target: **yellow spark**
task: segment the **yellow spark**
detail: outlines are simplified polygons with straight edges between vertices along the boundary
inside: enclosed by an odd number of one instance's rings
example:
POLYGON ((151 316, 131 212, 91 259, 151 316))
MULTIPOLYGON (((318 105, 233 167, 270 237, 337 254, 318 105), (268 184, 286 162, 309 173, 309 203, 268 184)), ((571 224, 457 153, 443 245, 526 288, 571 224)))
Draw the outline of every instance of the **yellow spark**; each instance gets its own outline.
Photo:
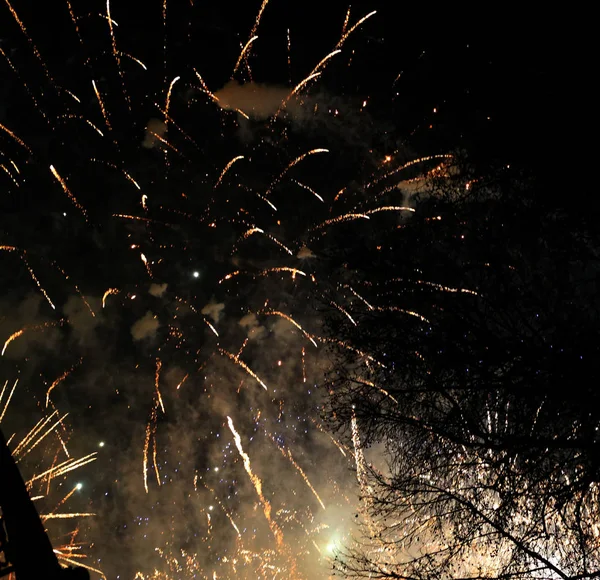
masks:
POLYGON ((59 174, 52 164, 50 165, 50 169, 52 173, 57 180, 60 184, 63 190, 71 200, 76 207, 80 210, 88 222, 88 216, 86 211, 84 207, 79 203, 77 199, 69 189, 65 181, 59 174))
POLYGON ((322 500, 305 473, 295 460, 289 448, 285 448, 277 444, 274 438, 271 435, 271 438, 276 445, 284 457, 286 457, 295 468, 301 476, 313 494, 317 499, 322 508, 326 509, 324 504, 322 500))
POLYGON ((288 165, 283 171, 271 184, 265 193, 265 196, 268 196, 273 189, 281 180, 286 174, 290 170, 299 163, 307 157, 315 154, 322 153, 329 153, 328 149, 321 148, 317 148, 306 152, 299 156, 291 162, 288 165))
POLYGON ((264 382, 263 382, 253 370, 237 356, 219 347, 219 352, 223 355, 228 357, 238 365, 260 384, 266 391, 268 388, 264 382))
POLYGON ((342 34, 344 34, 347 29, 347 28, 349 21, 351 9, 351 7, 349 6, 347 11, 346 16, 344 21, 342 30, 342 34))
POLYGON ((194 69, 194 71, 201 85, 201 90, 211 98, 214 102, 218 103, 219 99, 208 89, 208 87, 203 79, 199 73, 194 69))
POLYGON ((311 193, 318 199, 322 202, 324 202, 324 200, 322 196, 321 196, 311 188, 308 186, 298 181, 294 180, 291 180, 300 187, 304 189, 305 189, 311 193))
POLYGON ((116 288, 110 288, 105 291, 105 292, 102 299, 102 308, 104 308, 106 303, 106 299, 107 299, 109 295, 115 295, 119 293, 120 291, 116 288))
POLYGON ((274 116, 275 120, 285 108, 292 97, 301 91, 303 87, 307 85, 310 81, 320 76, 322 74, 319 72, 310 75, 298 83, 285 99, 282 102, 274 116))
POLYGON ((336 49, 331 52, 324 57, 314 68, 311 72, 309 76, 312 77, 315 73, 319 72, 321 68, 323 68, 326 63, 334 56, 342 52, 341 51, 341 50, 336 48, 336 49))
POLYGON ((366 379, 358 378, 360 377, 356 377, 352 379, 353 381, 373 388, 377 390, 397 404, 399 404, 398 400, 393 396, 386 390, 378 386, 372 382, 366 379))
POLYGON ((470 294, 476 296, 480 296, 477 292, 469 289, 463 288, 459 288, 451 287, 429 281, 417 280, 417 283, 430 286, 439 290, 451 293, 463 293, 470 294))
POLYGON ((26 145, 24 141, 18 137, 15 133, 10 130, 5 126, 1 123, 0 124, 0 128, 4 131, 10 136, 20 145, 24 148, 30 153, 32 153, 32 150, 26 145))
POLYGON ((247 239, 255 233, 259 233, 263 235, 275 243, 287 253, 291 256, 293 256, 292 250, 286 246, 276 238, 270 234, 261 229, 262 228, 254 227, 245 232, 240 239, 247 239))
POLYGON ((81 517, 88 517, 95 516, 95 513, 85 512, 80 512, 78 513, 57 513, 45 514, 40 516, 43 522, 50 519, 69 519, 81 517))
POLYGON ((26 449, 30 442, 35 438, 56 415, 58 415, 58 411, 54 411, 54 412, 46 417, 42 417, 30 430, 16 446, 12 453, 16 457, 20 454, 23 449, 26 449))
MULTIPOLYGON (((1 414, 0 415, 0 422, 2 421, 17 385, 19 379, 16 379, 11 390, 9 394, 3 410, 1 414)), ((8 384, 8 380, 6 380, 3 388, 1 393, 0 394, 0 402, 1 402, 4 395, 5 390, 8 384)))
POLYGON ((181 389, 180 388, 185 382, 188 379, 189 375, 190 374, 186 374, 177 386, 176 389, 177 390, 181 389))
POLYGON ((65 322, 65 319, 61 319, 54 322, 48 322, 37 325, 26 327, 17 331, 10 336, 6 341, 3 348, 2 352, 0 356, 3 356, 5 352, 8 345, 14 340, 19 337, 27 330, 35 331, 36 330, 41 330, 52 327, 56 326, 61 325, 65 322))
POLYGON ((183 157, 185 156, 173 145, 163 137, 157 133, 156 133, 152 131, 148 131, 149 135, 150 134, 162 143, 179 155, 183 157))
POLYGON ((36 57, 40 63, 44 71, 46 76, 51 82, 54 86, 54 82, 50 75, 46 65, 37 47, 28 33, 26 28, 24 24, 20 19, 17 13, 8 0, 4 0, 9 9, 14 19, 27 39, 36 57))
POLYGON ((249 457, 245 452, 242 445, 241 438, 235 428, 231 418, 227 416, 228 425, 234 437, 235 444, 242 459, 246 471, 254 487, 263 509, 264 514, 266 519, 279 547, 283 547, 283 534, 276 522, 272 519, 271 514, 272 508, 270 503, 264 496, 262 489, 262 482, 260 478, 253 473, 249 457))
MULTIPOLYGON (((33 442, 29 441, 28 444, 28 448, 20 454, 19 461, 28 454, 42 441, 60 425, 61 425, 63 420, 69 415, 67 413, 61 417, 52 425, 45 431, 33 442)), ((54 416, 54 412, 52 416, 50 417, 54 416)))
POLYGON ((150 278, 153 278, 153 274, 149 263, 144 253, 140 253, 140 257, 145 266, 147 271, 150 278))
POLYGON ((349 213, 326 220, 312 229, 315 230, 321 229, 330 225, 360 219, 370 219, 368 215, 364 214, 353 213, 349 213))
MULTIPOLYGON (((102 572, 102 571, 98 569, 88 565, 83 562, 79 560, 73 560, 70 558, 61 555, 61 560, 67 563, 84 568, 95 573, 99 574, 102 580, 106 580, 106 576, 102 572)), ((55 552, 56 554, 56 549, 55 552)))
POLYGON ((178 80, 180 80, 180 76, 177 76, 171 81, 167 94, 165 106, 165 125, 169 124, 168 123, 169 117, 169 111, 172 91, 173 87, 178 80))
MULTIPOLYGON (((259 272, 254 275, 260 276, 264 276, 270 273, 275 272, 291 272, 293 277, 294 277, 298 274, 306 277, 306 273, 298 269, 290 267, 274 267, 272 268, 268 268, 259 272)), ((236 276, 245 273, 249 273, 244 271, 239 270, 231 273, 227 275, 219 281, 219 284, 232 278, 236 276)))
POLYGON ((311 342, 315 347, 319 347, 318 346, 313 337, 303 329, 301 325, 295 321, 292 317, 280 311, 272 310, 263 310, 259 312, 262 314, 278 316, 285 319, 301 331, 307 339, 311 341, 311 342))
POLYGON ((9 337, 5 342, 1 355, 3 356, 9 344, 14 340, 19 337, 23 334, 25 329, 21 329, 9 336, 9 337))
MULTIPOLYGON (((373 11, 368 14, 362 18, 348 30, 343 33, 335 48, 337 49, 341 48, 349 36, 368 19, 375 15, 377 11, 373 11)), ((345 24, 344 29, 345 31, 346 26, 345 24)))
POLYGON ((333 301, 331 301, 330 304, 340 311, 343 314, 347 317, 354 326, 358 326, 356 322, 348 312, 342 307, 333 301))
POLYGON ((140 60, 130 54, 123 52, 118 53, 122 56, 128 57, 129 58, 138 64, 145 70, 147 70, 147 68, 145 64, 140 60))
POLYGON ((50 475, 55 478, 65 474, 73 470, 81 467, 96 460, 97 451, 90 454, 79 459, 74 459, 70 458, 63 462, 41 473, 35 475, 27 481, 27 485, 29 486, 35 481, 42 479, 48 475, 50 475))
POLYGON ((413 208, 404 206, 386 206, 378 208, 365 212, 365 215, 370 215, 381 212, 386 211, 403 211, 415 213, 413 212, 417 211, 413 208))
POLYGON ((113 21, 111 17, 110 10, 110 0, 106 0, 106 15, 109 26, 110 36, 111 38, 112 52, 116 62, 119 75, 121 83, 123 94, 126 100, 129 109, 131 112, 131 105, 130 100, 127 94, 125 87, 124 77, 121 65, 120 53, 117 49, 116 38, 113 27, 113 21))
POLYGON ((109 130, 112 130, 112 128, 103 100, 94 80, 92 81, 93 88, 95 93, 106 125, 109 130))
POLYGON ((287 32, 287 56, 288 70, 288 74, 290 85, 291 83, 291 43, 290 34, 290 30, 288 27, 287 32))
POLYGON ((25 256, 25 252, 24 251, 21 257, 33 280, 36 284, 44 296, 51 307, 55 310, 55 306, 46 291, 41 284, 35 274, 33 270, 29 264, 25 256))
POLYGON ((204 318, 204 321, 214 334, 218 337, 219 337, 219 335, 217 331, 213 325, 212 325, 208 319, 204 318))
POLYGON ((374 310, 374 308, 368 301, 355 291, 352 287, 348 286, 346 286, 351 292, 369 308, 369 310, 374 310))
POLYGON ((216 189, 219 185, 223 179, 228 170, 230 169, 233 164, 239 160, 244 159, 244 155, 239 155, 230 160, 225 167, 221 173, 214 187, 216 189))
POLYGON ((426 323, 431 323, 428 319, 417 312, 403 309, 398 307, 392 306, 386 307, 376 307, 375 310, 380 312, 384 312, 389 311, 398 312, 412 316, 417 318, 426 323))
POLYGON ((242 49, 235 65, 232 73, 232 77, 234 76, 238 69, 243 59, 245 59, 246 53, 250 46, 254 41, 258 39, 258 36, 254 35, 245 44, 242 49))
POLYGON ((449 159, 454 157, 450 154, 438 154, 436 155, 426 156, 412 160, 382 175, 366 185, 366 188, 369 188, 383 180, 404 170, 417 164, 422 163, 435 159, 449 159))
POLYGON ((68 369, 61 375, 56 379, 53 382, 48 389, 46 395, 46 408, 48 408, 50 401, 50 395, 53 390, 64 380, 65 380, 82 361, 84 359, 80 359, 80 361, 75 365, 68 369))
POLYGON ((10 170, 4 164, 0 164, 0 168, 4 170, 5 172, 9 177, 12 181, 16 187, 19 187, 19 183, 18 182, 12 174, 10 170))
POLYGON ((145 492, 149 493, 147 477, 148 454, 151 435, 151 426, 149 422, 146 427, 144 447, 143 448, 143 481, 145 492))
POLYGON ((156 393, 162 412, 165 413, 165 409, 159 387, 160 376, 160 372, 162 367, 162 361, 158 358, 156 359, 155 382, 155 387, 156 393))

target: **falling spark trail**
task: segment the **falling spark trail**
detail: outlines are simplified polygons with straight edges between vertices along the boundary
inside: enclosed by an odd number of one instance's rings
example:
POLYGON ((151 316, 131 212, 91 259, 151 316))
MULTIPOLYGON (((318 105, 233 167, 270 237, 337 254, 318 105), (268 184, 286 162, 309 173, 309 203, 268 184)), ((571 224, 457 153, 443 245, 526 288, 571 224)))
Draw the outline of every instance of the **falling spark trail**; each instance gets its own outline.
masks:
POLYGON ((169 124, 168 123, 169 117, 169 112, 171 100, 172 91, 175 84, 182 77, 178 76, 177 75, 171 82, 168 90, 166 99, 164 115, 165 115, 165 125, 169 124))
POLYGON ((281 180, 286 174, 290 170, 299 163, 307 157, 315 154, 322 153, 329 153, 329 150, 324 148, 317 148, 304 153, 299 156, 291 162, 288 165, 280 175, 274 180, 265 193, 265 197, 269 195, 273 189, 281 180))
MULTIPOLYGON (((272 268, 268 268, 260 272, 253 274, 259 276, 264 276, 270 273, 285 272, 291 272, 294 279, 297 274, 304 276, 306 276, 306 273, 298 269, 290 267, 274 267, 272 268)), ((239 270, 231 273, 227 275, 219 281, 219 284, 241 274, 251 274, 250 272, 246 272, 239 270)))
POLYGON ((5 342, 1 355, 3 356, 9 344, 14 340, 19 337, 24 333, 24 329, 20 329, 11 335, 9 337, 5 342))
POLYGON ((301 476, 313 494, 316 498, 323 509, 326 509, 325 505, 304 471, 298 464, 295 460, 290 449, 289 448, 278 445, 274 438, 271 435, 271 438, 278 448, 284 457, 286 457, 301 476))
POLYGON ((58 415, 58 411, 54 411, 53 413, 46 417, 42 417, 35 426, 31 428, 29 432, 25 435, 21 441, 15 448, 13 451, 13 456, 18 456, 22 449, 26 449, 27 445, 31 442, 50 421, 52 421, 55 416, 58 415))
POLYGON ((106 299, 107 299, 109 295, 115 295, 119 293, 120 291, 116 288, 110 288, 105 291, 105 292, 102 298, 102 308, 105 308, 106 303, 106 299))
POLYGON ((231 418, 227 416, 228 425, 233 435, 237 449, 243 461, 244 467, 253 485, 261 503, 265 517, 274 536, 279 547, 283 547, 283 534, 277 523, 272 519, 271 514, 272 508, 270 502, 264 496, 262 489, 262 482, 260 478, 253 473, 249 456, 244 450, 242 445, 241 438, 235 428, 231 418))
POLYGON ((232 79, 237 71, 242 61, 245 60, 247 52, 253 42, 259 38, 256 35, 251 37, 243 47, 241 52, 235 65, 232 74, 232 79))
POLYGON ((67 378, 82 361, 84 359, 80 359, 78 363, 74 365, 69 369, 68 369, 61 375, 56 379, 53 382, 48 389, 46 395, 46 408, 48 408, 50 401, 50 394, 61 382, 67 378))
POLYGON ((52 164, 50 165, 50 169, 52 173, 57 180, 60 184, 63 190, 67 195, 73 203, 82 213, 88 222, 88 216, 85 208, 81 205, 77 199, 70 190, 67 185, 65 181, 59 174, 52 164))
POLYGON ((216 189, 222 181, 225 175, 231 167, 233 164, 242 159, 244 159, 244 155, 239 155, 230 160, 225 167, 219 177, 214 187, 216 189))
POLYGON ((159 386, 160 378, 160 374, 162 366, 162 361, 158 358, 156 359, 155 382, 155 388, 157 399, 163 413, 165 413, 165 410, 162 397, 159 386))
POLYGON ((103 100, 94 80, 92 80, 92 85, 100 107, 102 115, 104 119, 106 126, 110 131, 112 128, 103 100))
POLYGON ((0 128, 4 131, 11 137, 20 145, 24 148, 31 154, 33 154, 32 150, 27 146, 27 144, 14 133, 1 123, 0 124, 0 128))
POLYGON ((35 274, 33 270, 29 264, 25 256, 25 251, 21 256, 22 259, 33 280, 46 299, 49 304, 54 311, 56 308, 46 291, 41 284, 35 274))
POLYGON ((381 181, 398 173, 408 168, 424 162, 429 161, 435 159, 452 159, 454 155, 448 154, 438 154, 414 159, 392 170, 377 178, 366 185, 366 188, 369 188, 375 185, 381 181))
POLYGON ((219 352, 233 361, 249 374, 252 377, 264 388, 262 389, 268 390, 266 385, 250 367, 245 363, 237 356, 219 347, 219 352))
MULTIPOLYGON (((335 48, 339 50, 351 34, 367 20, 376 14, 377 11, 373 11, 368 14, 362 18, 348 30, 343 33, 335 48)), ((346 22, 343 29, 346 30, 346 22)), ((349 10, 348 13, 349 16, 349 10)))
POLYGON ((96 460, 97 456, 97 451, 79 459, 69 459, 41 473, 35 475, 26 482, 28 486, 32 484, 35 481, 42 479, 48 475, 50 475, 55 478, 65 474, 73 470, 81 467, 96 460))
POLYGON ((41 434, 39 438, 30 444, 28 448, 24 451, 22 453, 17 461, 19 461, 24 457, 30 453, 40 442, 44 440, 46 436, 53 432, 62 422, 68 415, 67 413, 61 417, 50 427, 43 433, 41 434))
POLYGON ((360 219, 370 219, 369 216, 363 213, 349 213, 326 220, 312 229, 314 230, 312 231, 321 229, 326 227, 329 225, 360 219))
POLYGON ((124 76, 121 65, 120 53, 117 49, 116 38, 114 31, 110 10, 110 0, 106 0, 106 15, 109 27, 111 40, 112 52, 116 62, 118 74, 120 78, 122 91, 126 101, 129 110, 131 113, 131 102, 126 90, 124 76))
MULTIPOLYGON (((18 379, 16 379, 10 392, 7 398, 7 400, 1 414, 0 415, 0 423, 4 417, 15 390, 18 383, 18 379)), ((3 389, 0 395, 0 401, 1 403, 6 388, 8 383, 8 379, 4 385, 3 389)))
POLYGON ((313 194, 319 201, 324 202, 324 200, 322 196, 321 196, 311 188, 308 186, 298 181, 294 180, 292 180, 293 183, 306 190, 313 194))
POLYGON ((27 40, 30 45, 35 56, 40 63, 42 67, 47 78, 51 83, 54 87, 54 82, 40 53, 37 47, 28 33, 26 28, 24 24, 19 17, 17 13, 13 7, 8 0, 4 0, 11 13, 14 19, 17 23, 27 40))
POLYGON ((282 312, 274 310, 263 310, 259 313, 266 315, 271 315, 278 316, 284 319, 289 322, 294 326, 301 331, 304 336, 316 347, 318 346, 313 337, 302 328, 300 324, 295 321, 292 317, 282 312))
POLYGON ((50 322, 44 323, 37 325, 23 328, 17 331, 10 336, 5 342, 2 352, 0 356, 3 356, 9 344, 17 338, 23 335, 26 330, 31 331, 42 330, 48 328, 55 327, 64 324, 65 319, 61 319, 54 322, 50 322))

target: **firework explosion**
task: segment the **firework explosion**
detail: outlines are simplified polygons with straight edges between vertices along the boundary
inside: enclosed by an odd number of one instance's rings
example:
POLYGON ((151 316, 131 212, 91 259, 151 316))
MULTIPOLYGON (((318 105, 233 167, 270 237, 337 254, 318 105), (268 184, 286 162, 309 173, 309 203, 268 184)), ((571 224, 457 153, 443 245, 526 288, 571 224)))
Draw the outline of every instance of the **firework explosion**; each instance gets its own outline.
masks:
MULTIPOLYGON (((16 399, 22 411, 24 407, 19 401, 18 380, 11 383, 6 380, 0 392, 0 424, 11 433, 7 441, 12 450, 12 454, 23 475, 28 490, 53 541, 58 559, 65 566, 74 565, 86 567, 91 571, 101 574, 99 570, 87 564, 88 558, 84 551, 90 547, 84 542, 79 541, 79 527, 83 519, 94 516, 76 496, 82 488, 82 484, 72 478, 82 476, 86 471, 80 469, 96 460, 96 452, 81 456, 75 456, 70 452, 68 444, 73 434, 66 420, 67 416, 54 407, 47 411, 26 433, 22 432, 22 418, 15 417, 11 409, 11 400, 16 399), (18 430, 14 432, 9 431, 15 424, 18 430)), ((31 416, 39 415, 35 410, 31 410, 31 416)))
POLYGON ((6 290, 2 307, 3 364, 43 377, 47 388, 36 396, 48 410, 64 404, 74 409, 88 440, 102 445, 102 466, 87 485, 98 516, 85 531, 94 543, 97 563, 110 577, 165 578, 198 577, 325 577, 327 561, 348 532, 356 498, 348 471, 355 453, 332 439, 319 426, 321 399, 316 384, 327 364, 324 339, 317 306, 333 307, 352 319, 340 304, 347 295, 358 299, 347 264, 336 264, 333 248, 348 241, 369 245, 374 230, 399 227, 413 212, 396 185, 439 169, 448 156, 412 159, 402 150, 379 156, 377 137, 390 138, 369 114, 369 96, 343 102, 327 90, 353 61, 351 42, 375 14, 340 13, 340 29, 308 66, 294 66, 293 34, 284 28, 280 51, 276 35, 265 35, 264 53, 276 47, 289 81, 279 84, 260 82, 261 31, 271 6, 264 0, 246 35, 227 44, 219 27, 203 28, 203 13, 192 3, 184 9, 166 3, 140 27, 137 16, 108 3, 80 8, 68 2, 50 2, 46 21, 18 3, 6 1, 3 15, 12 49, 0 48, 3 71, 14 87, 0 123, 0 165, 4 200, 2 254, 6 290), (37 29, 41 21, 52 33, 37 29))

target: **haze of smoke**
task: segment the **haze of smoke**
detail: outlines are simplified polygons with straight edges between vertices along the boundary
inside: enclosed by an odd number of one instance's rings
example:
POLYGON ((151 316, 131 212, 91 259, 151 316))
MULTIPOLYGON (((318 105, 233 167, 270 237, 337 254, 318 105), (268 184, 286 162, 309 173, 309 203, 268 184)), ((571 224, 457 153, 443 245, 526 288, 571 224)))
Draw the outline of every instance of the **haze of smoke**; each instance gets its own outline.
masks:
POLYGON ((131 328, 131 334, 134 340, 138 341, 151 338, 155 336, 160 324, 156 315, 154 315, 151 311, 147 311, 145 315, 134 323, 131 328))
POLYGON ((163 120, 152 118, 148 121, 145 131, 144 138, 141 146, 147 149, 151 149, 160 143, 160 138, 164 137, 167 131, 167 127, 163 120))
POLYGON ((155 297, 159 298, 163 296, 167 289, 168 285, 167 283, 160 284, 152 283, 149 289, 149 294, 155 297))
MULTIPOLYGON (((251 118, 258 120, 265 120, 275 115, 290 94, 290 89, 280 86, 249 82, 241 84, 234 80, 230 80, 219 90, 214 93, 220 107, 225 110, 241 111, 251 118)), ((286 105, 286 112, 294 117, 303 116, 303 109, 297 101, 293 100, 286 105)))
POLYGON ((265 327, 261 325, 255 313, 249 313, 240 319, 238 323, 240 327, 244 328, 247 333, 249 338, 257 339, 263 337, 267 331, 265 327))
POLYGON ((210 303, 205 305, 201 311, 201 313, 211 318, 214 323, 218 323, 225 307, 225 303, 210 303))

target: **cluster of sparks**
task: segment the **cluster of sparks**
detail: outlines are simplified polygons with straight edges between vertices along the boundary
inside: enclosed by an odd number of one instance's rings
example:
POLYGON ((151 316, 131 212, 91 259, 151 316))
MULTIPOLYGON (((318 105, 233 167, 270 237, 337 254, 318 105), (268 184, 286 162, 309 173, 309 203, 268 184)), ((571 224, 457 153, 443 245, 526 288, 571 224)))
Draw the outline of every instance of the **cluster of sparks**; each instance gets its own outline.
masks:
MULTIPOLYGON (((19 439, 16 432, 10 435, 7 442, 11 448, 12 454, 24 477, 26 487, 36 505, 53 505, 53 509, 40 508, 41 521, 47 525, 52 520, 74 520, 77 526, 66 534, 69 539, 67 543, 63 543, 60 536, 56 536, 55 553, 60 563, 66 566, 73 565, 83 567, 103 577, 102 571, 88 564, 89 557, 85 552, 86 543, 77 540, 79 523, 82 519, 95 516, 94 512, 81 512, 69 510, 69 501, 81 488, 80 482, 70 487, 69 480, 73 472, 95 461, 98 457, 96 452, 80 457, 72 457, 67 444, 72 433, 66 421, 67 414, 61 415, 56 408, 54 411, 45 415, 19 439)), ((0 392, 0 425, 9 411, 9 407, 19 383, 18 379, 11 384, 7 379, 0 392)), ((56 532, 50 527, 51 536, 56 532)))

